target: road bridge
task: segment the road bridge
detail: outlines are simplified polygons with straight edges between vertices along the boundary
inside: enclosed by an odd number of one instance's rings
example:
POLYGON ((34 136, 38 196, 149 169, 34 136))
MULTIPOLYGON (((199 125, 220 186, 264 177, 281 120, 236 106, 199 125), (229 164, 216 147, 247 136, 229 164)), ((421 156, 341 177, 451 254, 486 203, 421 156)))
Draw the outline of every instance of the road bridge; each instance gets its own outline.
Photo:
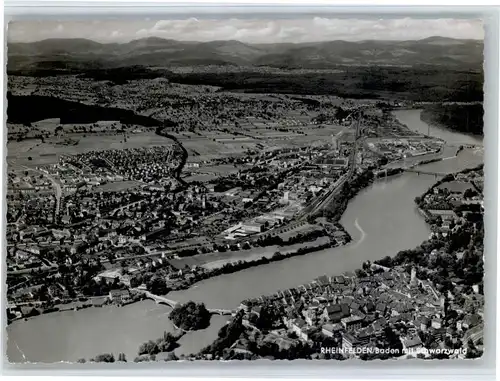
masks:
POLYGON ((171 307, 172 308, 174 308, 180 303, 178 302, 170 299, 163 296, 157 295, 150 292, 149 291, 136 288, 130 290, 143 294, 147 297, 146 298, 154 300, 157 304, 165 304, 171 307))
MULTIPOLYGON (((132 291, 138 292, 144 294, 146 298, 154 300, 158 304, 163 304, 167 305, 172 308, 174 308, 182 303, 172 300, 163 296, 157 295, 145 290, 134 288, 132 291)), ((233 314, 234 310, 224 309, 220 309, 216 308, 212 309, 208 308, 209 313, 219 315, 229 315, 233 314)))
MULTIPOLYGON (((449 173, 444 173, 429 171, 421 170, 410 167, 408 168, 400 168, 398 169, 404 172, 415 173, 418 175, 422 174, 427 175, 431 175, 435 177, 435 178, 442 177, 446 176, 449 173)), ((388 177, 388 168, 384 168, 375 173, 376 178, 381 178, 388 177)), ((399 168, 395 168, 393 169, 397 169, 399 168)))
POLYGON ((404 168, 402 169, 406 172, 417 173, 417 175, 423 174, 426 175, 432 175, 437 178, 438 177, 443 177, 447 175, 448 173, 435 172, 431 171, 422 170, 413 168, 404 168))

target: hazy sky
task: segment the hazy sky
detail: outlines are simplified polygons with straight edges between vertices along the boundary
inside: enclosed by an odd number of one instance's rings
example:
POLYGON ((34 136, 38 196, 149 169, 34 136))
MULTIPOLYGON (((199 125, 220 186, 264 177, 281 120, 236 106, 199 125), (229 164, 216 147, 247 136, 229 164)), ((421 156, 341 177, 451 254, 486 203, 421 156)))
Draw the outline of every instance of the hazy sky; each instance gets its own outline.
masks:
POLYGON ((249 18, 203 19, 191 18, 155 20, 151 19, 133 20, 67 21, 18 21, 9 23, 8 40, 14 42, 25 42, 41 40, 49 38, 85 38, 101 42, 123 42, 151 36, 188 41, 236 40, 253 43, 296 42, 335 40, 344 40, 355 41, 371 39, 384 40, 412 40, 435 36, 472 39, 484 39, 483 21, 475 19, 428 19, 406 18, 367 19, 312 17, 295 18, 259 19, 249 18))

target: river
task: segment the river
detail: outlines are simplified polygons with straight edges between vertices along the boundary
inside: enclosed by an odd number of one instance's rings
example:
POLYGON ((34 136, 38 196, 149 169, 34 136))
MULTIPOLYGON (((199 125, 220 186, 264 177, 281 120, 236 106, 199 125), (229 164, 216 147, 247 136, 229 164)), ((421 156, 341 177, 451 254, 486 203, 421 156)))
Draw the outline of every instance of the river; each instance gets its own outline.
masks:
POLYGON ((408 129, 427 135, 430 131, 430 136, 441 138, 450 145, 473 144, 477 144, 482 145, 482 139, 479 137, 471 135, 467 135, 447 129, 433 125, 429 125, 420 119, 421 110, 417 109, 412 109, 408 110, 397 110, 392 113, 404 124, 410 128, 408 129))
MULTIPOLYGON (((10 362, 56 362, 63 361, 74 362, 81 358, 89 359, 101 353, 112 353, 117 357, 120 352, 124 352, 129 362, 133 361, 141 344, 151 339, 155 340, 163 335, 163 331, 172 332, 176 330, 168 318, 171 308, 164 305, 159 305, 150 299, 122 307, 115 307, 89 308, 78 311, 68 311, 51 313, 28 319, 27 321, 19 320, 8 326, 7 354, 10 362)), ((180 347, 175 350, 176 355, 195 353, 216 339, 218 331, 227 321, 228 317, 214 315, 211 319, 211 325, 203 331, 189 332, 179 340, 180 347)))
MULTIPOLYGON (((359 193, 349 204, 341 221, 354 240, 346 247, 333 248, 205 280, 186 290, 169 293, 169 298, 183 302, 191 300, 204 302, 209 308, 236 308, 242 300, 299 285, 324 274, 338 274, 359 268, 363 261, 379 259, 387 255, 394 255, 401 250, 415 247, 428 238, 430 231, 424 220, 415 208, 414 199, 426 191, 436 180, 434 176, 406 173, 378 181, 359 193)), ((8 357, 11 362, 40 362, 73 361, 83 357, 88 359, 100 353, 111 352, 117 356, 119 352, 124 352, 130 362, 135 356, 141 342, 160 337, 162 333, 173 329, 167 315, 170 311, 169 307, 155 305, 152 301, 145 301, 120 308, 92 308, 75 312, 58 312, 11 324, 8 328, 8 357)), ((482 150, 474 149, 465 149, 456 157, 423 166, 423 169, 440 172, 454 172, 479 165, 483 161, 482 150)), ((219 328, 228 320, 224 317, 213 316, 211 325, 207 330, 190 333, 180 340, 181 347, 176 350, 176 354, 195 352, 215 339, 219 328)), ((394 113, 400 121, 414 130, 427 134, 428 126, 420 120, 419 110, 400 110, 394 113)), ((450 131, 432 127, 431 135, 451 140, 452 144, 482 144, 479 139, 450 131)))

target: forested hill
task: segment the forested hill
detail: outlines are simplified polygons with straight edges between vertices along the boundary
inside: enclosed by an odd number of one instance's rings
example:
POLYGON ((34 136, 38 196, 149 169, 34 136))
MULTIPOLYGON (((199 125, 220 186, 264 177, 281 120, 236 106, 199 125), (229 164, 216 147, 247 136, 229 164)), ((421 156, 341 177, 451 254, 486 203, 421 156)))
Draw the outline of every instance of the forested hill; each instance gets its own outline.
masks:
POLYGON ((481 69, 483 61, 483 42, 478 40, 451 39, 437 36, 420 40, 398 41, 345 41, 339 40, 333 41, 302 43, 291 43, 251 44, 233 40, 202 42, 190 42, 152 37, 136 40, 125 43, 101 43, 84 39, 54 39, 25 43, 8 42, 8 70, 15 70, 41 68, 59 68, 100 69, 138 65, 167 67, 174 65, 223 65, 266 66, 285 68, 330 68, 337 65, 372 66, 404 66, 427 65, 459 69, 481 69))
POLYGON ((435 105, 426 107, 421 114, 421 119, 427 123, 444 126, 445 127, 459 132, 476 135, 483 135, 483 120, 484 112, 482 104, 476 104, 472 105, 435 105))
POLYGON ((136 114, 132 111, 118 108, 102 107, 94 105, 87 105, 79 102, 69 101, 53 97, 32 95, 24 96, 16 96, 8 92, 7 95, 7 121, 11 123, 29 124, 40 120, 52 118, 60 118, 60 124, 85 123, 94 123, 98 121, 106 121, 113 120, 120 121, 125 124, 134 124, 153 127, 163 126, 164 127, 176 124, 169 121, 158 121, 153 118, 136 114))
POLYGON ((414 41, 335 41, 289 44, 248 44, 237 41, 188 42, 162 39, 156 37, 121 43, 105 44, 83 39, 52 39, 27 43, 9 43, 7 69, 8 75, 41 76, 74 75, 119 85, 132 80, 162 78, 171 82, 192 85, 208 85, 220 87, 222 91, 257 93, 272 93, 308 95, 333 95, 346 98, 393 99, 427 102, 471 102, 483 100, 483 41, 463 40, 435 37, 414 41))

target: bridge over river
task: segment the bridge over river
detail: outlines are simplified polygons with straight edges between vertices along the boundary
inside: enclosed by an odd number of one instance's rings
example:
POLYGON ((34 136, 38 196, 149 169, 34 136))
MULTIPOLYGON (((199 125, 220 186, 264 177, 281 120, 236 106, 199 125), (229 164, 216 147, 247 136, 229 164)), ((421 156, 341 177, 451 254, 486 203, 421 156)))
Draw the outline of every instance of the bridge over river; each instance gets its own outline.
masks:
MULTIPOLYGON (((404 172, 415 173, 418 175, 422 174, 434 176, 435 178, 442 177, 446 176, 449 173, 444 173, 426 170, 416 169, 418 168, 412 167, 403 167, 399 169, 404 172)), ((386 168, 375 173, 375 176, 379 178, 386 177, 388 176, 388 169, 386 168)))
MULTIPOLYGON (((154 300, 158 304, 164 304, 169 306, 172 308, 174 308, 181 303, 170 299, 163 296, 157 295, 150 292, 146 290, 135 288, 130 290, 133 291, 144 294, 146 298, 154 300)), ((211 314, 222 315, 232 315, 236 311, 227 309, 207 308, 207 309, 211 314)))
POLYGON ((416 173, 419 174, 432 175, 436 177, 443 177, 447 175, 447 173, 436 172, 423 170, 418 169, 409 167, 411 168, 404 168, 403 170, 406 172, 416 173))

